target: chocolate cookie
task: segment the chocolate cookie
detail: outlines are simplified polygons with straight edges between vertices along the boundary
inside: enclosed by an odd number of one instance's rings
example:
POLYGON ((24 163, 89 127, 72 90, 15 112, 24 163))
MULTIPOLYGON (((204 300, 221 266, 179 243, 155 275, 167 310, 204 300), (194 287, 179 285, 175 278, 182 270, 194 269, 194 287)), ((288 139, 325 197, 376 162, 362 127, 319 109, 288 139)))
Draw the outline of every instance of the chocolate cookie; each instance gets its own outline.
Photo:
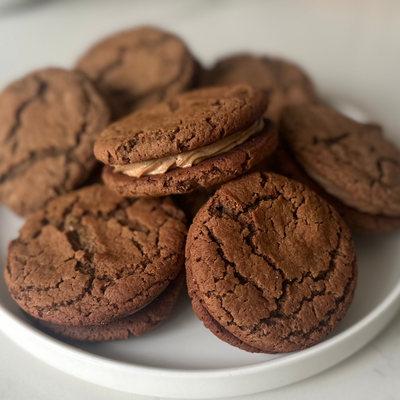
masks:
POLYGON ((304 170, 331 197, 325 196, 339 211, 351 228, 368 233, 378 233, 387 232, 400 227, 400 153, 395 146, 384 138, 381 127, 375 125, 358 123, 323 105, 289 107, 282 115, 281 132, 294 157, 304 170))
POLYGON ((347 206, 338 199, 328 193, 315 181, 309 176, 295 159, 285 143, 281 143, 275 152, 271 165, 268 166, 268 171, 272 171, 303 183, 335 207, 336 209, 351 229, 366 234, 380 234, 389 233, 400 228, 400 218, 387 217, 382 215, 372 215, 360 212, 354 208, 347 206))
POLYGON ((277 144, 277 133, 271 122, 261 118, 268 104, 262 92, 247 85, 203 89, 185 93, 152 107, 141 110, 111 125, 105 129, 95 144, 95 154, 98 159, 109 165, 104 169, 103 180, 109 187, 127 197, 150 196, 158 196, 187 193, 201 187, 208 187, 234 178, 246 172, 254 165, 272 153, 277 144))
POLYGON ((68 338, 81 341, 106 341, 127 339, 132 335, 139 336, 157 327, 158 325, 169 317, 176 302, 184 281, 184 274, 182 271, 155 300, 141 310, 133 314, 113 321, 107 324, 87 326, 75 326, 59 325, 35 319, 35 322, 46 331, 68 338))
POLYGON ((185 45, 178 37, 155 28, 147 27, 142 27, 123 32, 112 36, 100 42, 88 51, 78 62, 76 68, 86 73, 106 99, 112 111, 114 120, 120 118, 144 106, 155 104, 171 96, 191 88, 194 82, 198 68, 197 63, 185 45))
POLYGON ((83 183, 88 177, 97 163, 93 155, 94 140, 109 122, 109 110, 89 80, 81 72, 73 72, 60 69, 46 69, 37 71, 10 85, 0 94, 0 201, 22 216, 28 216, 45 205, 50 199, 74 189, 83 183))
POLYGON ((157 297, 177 275, 183 264, 186 229, 183 212, 175 206, 169 198, 127 199, 101 185, 93 185, 65 195, 53 200, 43 209, 30 218, 20 232, 20 237, 10 243, 5 271, 5 279, 12 296, 22 309, 36 318, 62 325, 93 325, 107 323, 116 318, 131 314, 143 308, 157 297))
MULTIPOLYGON (((189 292, 195 303, 200 302, 202 306, 216 322, 207 325, 221 326, 231 335, 230 339, 223 333, 218 335, 238 347, 251 346, 250 350, 271 353, 296 351, 316 344, 335 328, 344 316, 352 300, 356 284, 357 266, 353 243, 349 230, 334 208, 304 185, 277 174, 254 173, 223 185, 198 213, 189 231, 186 249, 186 263, 189 292)), ((201 313, 196 304, 197 314, 201 313)))
POLYGON ((289 105, 308 103, 317 101, 317 94, 311 81, 304 71, 296 65, 292 63, 281 59, 244 54, 241 54, 223 59, 216 64, 213 69, 203 74, 201 86, 214 86, 244 83, 249 84, 261 90, 268 95, 270 99, 270 104, 264 116, 276 122, 280 119, 281 112, 284 108, 289 105))

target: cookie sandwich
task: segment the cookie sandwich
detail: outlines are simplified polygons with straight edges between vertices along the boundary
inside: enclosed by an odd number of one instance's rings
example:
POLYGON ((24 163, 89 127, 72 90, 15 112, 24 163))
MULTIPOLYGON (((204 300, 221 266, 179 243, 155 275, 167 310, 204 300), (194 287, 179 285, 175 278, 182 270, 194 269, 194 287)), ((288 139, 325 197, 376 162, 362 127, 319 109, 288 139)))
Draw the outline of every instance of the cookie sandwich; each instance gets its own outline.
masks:
POLYGON ((108 187, 126 197, 160 196, 187 193, 202 187, 207 187, 230 180, 246 172, 273 152, 277 145, 277 131, 270 121, 262 117, 269 103, 262 92, 245 84, 225 87, 200 89, 182 94, 155 106, 140 110, 106 128, 95 143, 94 152, 97 159, 106 164, 103 173, 103 180, 108 187))

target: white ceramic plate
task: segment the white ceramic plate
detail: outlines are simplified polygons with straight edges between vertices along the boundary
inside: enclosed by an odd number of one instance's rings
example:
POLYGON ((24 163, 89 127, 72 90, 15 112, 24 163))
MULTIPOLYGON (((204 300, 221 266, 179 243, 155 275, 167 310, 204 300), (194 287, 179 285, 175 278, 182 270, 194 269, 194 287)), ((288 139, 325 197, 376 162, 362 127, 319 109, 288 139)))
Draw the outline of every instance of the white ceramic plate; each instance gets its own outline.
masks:
MULTIPOLYGON (((322 343, 309 349, 288 355, 274 356, 245 353, 222 342, 205 329, 192 312, 188 298, 184 295, 170 318, 158 329, 141 337, 118 342, 93 344, 65 343, 43 333, 32 326, 7 292, 3 277, 0 281, 0 326, 7 335, 22 347, 45 362, 72 375, 103 386, 128 392, 157 396, 189 398, 221 397, 252 393, 282 386, 313 375, 339 362, 352 354, 364 345, 386 326, 398 308, 400 296, 400 270, 398 266, 400 233, 374 238, 356 238, 359 261, 359 282, 354 301, 347 315, 336 331, 322 343)), ((8 240, 15 236, 23 221, 1 206, 0 217, 1 258, 4 259, 8 240)))
MULTIPOLYGON (((114 2, 55 2, 23 15, 0 16, 0 37, 13 39, 0 42, 0 54, 7 54, 0 64, 0 86, 32 69, 50 64, 68 67, 89 44, 106 33, 144 22, 160 25, 183 35, 201 60, 209 63, 218 56, 243 49, 284 55, 300 62, 309 70, 325 97, 344 110, 362 118, 363 113, 351 108, 354 103, 374 120, 383 121, 390 137, 400 144, 400 119, 398 114, 399 92, 393 82, 398 82, 399 53, 395 51, 400 37, 400 28, 389 24, 391 35, 383 38, 365 24, 369 14, 350 7, 348 17, 353 13, 357 18, 343 19, 332 4, 328 10, 312 0, 286 1, 277 2, 258 2, 249 7, 243 2, 225 8, 216 4, 211 12, 203 12, 212 3, 188 2, 160 2, 155 7, 153 2, 128 2, 121 1, 116 8, 114 2), (97 19, 93 19, 94 7, 97 19)), ((61 342, 32 327, 8 294, 2 276, 0 280, 0 328, 21 347, 50 365, 87 381, 126 392, 165 397, 196 398, 238 396, 275 388, 309 377, 341 361, 362 347, 387 325, 400 305, 400 233, 375 237, 355 237, 359 263, 359 280, 354 302, 339 328, 323 342, 314 347, 297 353, 279 356, 255 355, 246 353, 221 342, 202 326, 191 310, 189 299, 183 295, 172 316, 160 328, 141 337, 115 343, 79 344, 61 342)), ((8 241, 15 237, 23 221, 0 206, 0 261, 4 263, 8 241)))

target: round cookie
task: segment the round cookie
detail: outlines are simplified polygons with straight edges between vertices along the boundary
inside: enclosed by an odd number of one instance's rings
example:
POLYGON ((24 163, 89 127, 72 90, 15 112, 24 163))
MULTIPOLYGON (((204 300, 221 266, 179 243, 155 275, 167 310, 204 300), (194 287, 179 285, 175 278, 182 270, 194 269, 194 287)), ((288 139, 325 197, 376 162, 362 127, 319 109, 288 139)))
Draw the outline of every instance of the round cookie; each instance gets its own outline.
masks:
POLYGON ((52 68, 34 72, 8 86, 0 95, 0 202, 5 204, 21 216, 28 216, 44 206, 50 199, 74 189, 83 183, 88 177, 96 164, 93 152, 94 141, 109 122, 109 110, 89 80, 81 73, 52 68))
POLYGON ((152 27, 142 27, 125 31, 109 37, 103 40, 90 49, 77 63, 76 68, 84 72, 91 79, 107 101, 112 111, 113 119, 118 119, 144 106, 155 104, 173 95, 187 90, 193 86, 199 66, 183 42, 176 36, 152 27))
POLYGON ((34 317, 61 325, 94 325, 107 323, 114 319, 134 313, 153 301, 177 275, 183 264, 186 229, 183 212, 175 206, 169 198, 126 199, 102 185, 93 185, 65 195, 53 200, 43 209, 30 218, 20 232, 20 237, 10 243, 5 271, 5 280, 12 296, 22 309, 34 317))
POLYGON ((367 233, 379 233, 388 232, 400 227, 400 153, 395 146, 384 138, 381 128, 376 125, 358 123, 323 105, 289 107, 284 113, 280 129, 291 152, 297 161, 314 182, 314 186, 319 186, 331 196, 325 196, 338 210, 351 228, 367 233))
POLYGON ((279 121, 282 110, 289 105, 308 103, 312 103, 317 101, 317 95, 314 87, 311 81, 304 71, 294 64, 285 60, 275 58, 258 56, 247 54, 239 54, 221 60, 209 71, 202 74, 201 86, 219 86, 232 84, 245 83, 249 84, 263 91, 270 98, 270 104, 264 116, 276 122, 279 121))
POLYGON ((176 302, 184 281, 184 272, 181 272, 168 286, 159 296, 143 309, 131 315, 112 321, 108 324, 87 326, 73 326, 59 325, 48 322, 37 320, 34 321, 46 331, 57 334, 70 339, 82 341, 107 341, 128 339, 132 335, 137 337, 155 328, 169 317, 176 302))
POLYGON ((182 94, 155 106, 141 110, 111 125, 103 131, 96 143, 94 151, 97 159, 107 164, 103 174, 103 180, 109 187, 127 197, 146 196, 158 196, 187 193, 201 187, 208 187, 232 179, 245 172, 272 153, 277 144, 277 133, 271 122, 261 118, 268 104, 262 92, 247 85, 235 85, 237 86, 202 89, 182 94))
POLYGON ((223 185, 198 213, 189 231, 186 249, 186 263, 189 293, 195 301, 199 301, 215 321, 238 340, 254 349, 269 353, 291 352, 311 346, 319 342, 336 327, 344 316, 352 300, 356 283, 357 265, 353 242, 349 230, 334 208, 305 186, 280 175, 261 173, 254 173, 223 185))

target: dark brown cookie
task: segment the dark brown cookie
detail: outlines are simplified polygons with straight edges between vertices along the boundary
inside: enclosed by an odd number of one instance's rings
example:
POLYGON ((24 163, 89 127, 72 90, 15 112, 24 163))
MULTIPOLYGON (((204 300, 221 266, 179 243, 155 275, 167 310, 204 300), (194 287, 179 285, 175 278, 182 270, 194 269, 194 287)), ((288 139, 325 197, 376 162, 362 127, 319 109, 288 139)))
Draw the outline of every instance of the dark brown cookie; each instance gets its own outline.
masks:
POLYGON ((26 312, 37 318, 63 325, 92 325, 107 323, 116 318, 125 316, 141 309, 157 297, 177 275, 184 261, 183 253, 186 231, 183 212, 175 206, 169 198, 135 199, 125 199, 102 185, 93 185, 52 200, 47 206, 29 219, 20 232, 20 237, 10 243, 5 271, 6 282, 13 298, 26 312))
POLYGON ((267 170, 275 172, 296 180, 306 185, 336 208, 351 230, 366 234, 380 234, 389 233, 400 228, 400 218, 390 217, 379 215, 372 215, 364 213, 346 205, 338 199, 328 193, 315 181, 310 177, 307 174, 293 156, 285 143, 281 143, 275 153, 271 164, 267 170))
POLYGON ((102 133, 95 145, 95 154, 98 159, 109 165, 104 170, 103 179, 109 187, 127 197, 148 196, 156 196, 187 193, 201 187, 208 187, 234 178, 244 173, 273 152, 277 144, 277 133, 271 122, 262 118, 267 103, 262 93, 248 85, 235 85, 237 86, 203 89, 182 94, 158 105, 139 111, 124 119, 113 124, 102 133))
POLYGON ((128 339, 132 335, 137 337, 157 327, 158 325, 169 317, 176 302, 184 281, 184 274, 182 271, 168 286, 159 296, 143 309, 131 315, 118 319, 107 324, 87 326, 75 326, 59 325, 35 319, 35 322, 46 331, 71 339, 82 341, 107 341, 128 339))
POLYGON ((86 73, 106 99, 112 111, 114 119, 120 118, 144 106, 155 104, 171 96, 191 88, 195 81, 198 65, 183 42, 177 37, 171 34, 152 27, 141 27, 116 34, 98 43, 85 54, 78 62, 76 68, 86 73))
POLYGON ((340 212, 351 228, 370 233, 379 233, 386 232, 400 227, 400 153, 393 144, 385 139, 379 126, 370 124, 362 124, 352 120, 325 106, 320 105, 290 107, 284 112, 281 125, 281 132, 294 157, 304 170, 319 186, 336 200, 329 200, 340 212))
POLYGON ((201 86, 214 86, 244 83, 249 84, 263 91, 270 99, 270 104, 264 116, 276 122, 279 120, 282 110, 289 105, 308 103, 317 101, 317 94, 311 81, 304 71, 300 69, 297 65, 281 59, 244 54, 228 57, 218 62, 212 70, 202 74, 201 86))
POLYGON ((269 353, 289 352, 312 346, 320 341, 335 328, 344 316, 352 300, 356 283, 357 265, 352 238, 347 227, 334 208, 305 186, 280 175, 260 173, 254 173, 223 185, 198 213, 189 231, 186 250, 189 292, 219 324, 237 339, 253 348, 269 353))
POLYGON ((103 100, 86 77, 82 73, 56 69, 45 69, 33 73, 7 87, 0 95, 0 201, 22 216, 28 216, 45 205, 50 199, 74 189, 84 182, 96 165, 93 150, 94 141, 109 121, 109 111, 103 100))

